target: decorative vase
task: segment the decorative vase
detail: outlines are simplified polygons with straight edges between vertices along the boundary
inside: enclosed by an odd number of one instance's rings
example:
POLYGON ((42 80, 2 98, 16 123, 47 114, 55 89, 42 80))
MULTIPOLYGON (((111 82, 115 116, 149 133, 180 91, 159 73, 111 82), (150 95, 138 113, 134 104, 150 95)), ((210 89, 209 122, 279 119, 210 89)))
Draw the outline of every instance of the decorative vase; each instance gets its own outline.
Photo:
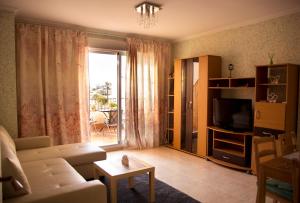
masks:
POLYGON ((234 69, 234 65, 233 64, 229 64, 228 67, 229 72, 229 76, 227 77, 231 78, 232 76, 232 70, 234 69))
POLYGON ((269 64, 272 65, 273 65, 273 61, 274 55, 273 53, 270 53, 268 54, 269 58, 269 64))

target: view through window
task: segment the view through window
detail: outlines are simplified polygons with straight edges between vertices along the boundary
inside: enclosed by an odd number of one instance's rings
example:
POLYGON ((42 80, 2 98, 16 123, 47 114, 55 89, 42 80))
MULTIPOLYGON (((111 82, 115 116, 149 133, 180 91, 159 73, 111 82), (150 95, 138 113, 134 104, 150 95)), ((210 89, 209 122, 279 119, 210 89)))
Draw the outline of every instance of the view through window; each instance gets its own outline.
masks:
POLYGON ((125 78, 124 76, 126 64, 126 56, 115 53, 107 53, 89 52, 89 71, 90 93, 89 101, 90 107, 90 128, 91 142, 92 142, 100 146, 118 144, 124 135, 124 118, 123 114, 125 105, 125 92, 124 85, 125 78))

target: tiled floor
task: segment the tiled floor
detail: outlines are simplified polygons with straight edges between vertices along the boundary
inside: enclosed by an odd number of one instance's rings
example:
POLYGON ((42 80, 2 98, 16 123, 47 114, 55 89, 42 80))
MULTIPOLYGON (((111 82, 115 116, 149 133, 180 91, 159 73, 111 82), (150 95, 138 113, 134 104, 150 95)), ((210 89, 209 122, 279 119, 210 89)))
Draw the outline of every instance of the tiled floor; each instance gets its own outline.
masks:
POLYGON ((91 142, 96 145, 100 146, 104 146, 116 144, 118 143, 117 133, 116 130, 112 129, 109 129, 105 128, 99 132, 91 131, 91 142))
POLYGON ((214 163, 198 157, 164 147, 145 150, 128 150, 109 152, 108 155, 108 159, 125 154, 134 156, 156 167, 156 178, 172 186, 177 189, 202 202, 223 203, 232 203, 255 202, 256 194, 256 176, 250 175, 243 172, 237 171, 218 165, 214 163))

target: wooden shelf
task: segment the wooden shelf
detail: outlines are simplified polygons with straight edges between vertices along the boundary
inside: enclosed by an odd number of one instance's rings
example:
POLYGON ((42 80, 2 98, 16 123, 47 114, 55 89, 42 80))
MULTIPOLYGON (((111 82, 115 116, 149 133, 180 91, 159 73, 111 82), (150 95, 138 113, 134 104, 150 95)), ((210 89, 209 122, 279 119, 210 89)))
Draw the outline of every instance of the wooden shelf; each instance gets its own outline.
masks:
POLYGON ((287 102, 286 101, 280 102, 272 102, 274 103, 263 100, 260 100, 262 101, 256 101, 256 103, 260 103, 273 104, 286 104, 287 102))
POLYGON ((228 130, 214 126, 208 126, 207 128, 212 130, 226 133, 230 134, 243 135, 253 136, 253 132, 237 132, 228 130))
POLYGON ((276 84, 268 83, 260 83, 262 84, 258 84, 256 85, 263 86, 284 86, 288 84, 284 83, 280 83, 276 84))
POLYGON ((167 123, 167 130, 165 139, 166 143, 164 144, 171 144, 173 143, 174 133, 174 129, 173 131, 174 125, 174 93, 175 95, 174 88, 174 73, 171 73, 170 71, 168 78, 168 106, 167 123))
POLYGON ((227 149, 226 147, 226 149, 222 148, 214 148, 214 150, 220 151, 226 153, 241 157, 244 157, 244 153, 236 150, 231 149, 227 149))
POLYGON ((233 89, 231 90, 238 89, 244 89, 242 90, 249 89, 253 89, 256 87, 208 87, 208 89, 225 89, 229 90, 233 89))
POLYGON ((233 164, 220 160, 217 159, 211 156, 207 156, 206 158, 211 161, 218 164, 228 167, 240 170, 246 171, 250 173, 251 172, 251 168, 247 167, 244 167, 233 164))
POLYGON ((218 138, 214 138, 215 141, 223 142, 236 145, 244 147, 245 146, 243 142, 238 141, 231 139, 226 139, 218 138))
POLYGON ((271 64, 265 65, 256 65, 257 68, 263 68, 267 67, 272 68, 282 67, 289 66, 297 66, 299 65, 288 63, 284 63, 282 64, 275 64, 269 65, 271 64))
POLYGON ((244 78, 209 78, 209 83, 208 88, 211 89, 241 89, 254 88, 255 86, 255 78, 253 77, 248 77, 244 78))
POLYGON ((229 80, 229 78, 209 78, 209 80, 229 80))

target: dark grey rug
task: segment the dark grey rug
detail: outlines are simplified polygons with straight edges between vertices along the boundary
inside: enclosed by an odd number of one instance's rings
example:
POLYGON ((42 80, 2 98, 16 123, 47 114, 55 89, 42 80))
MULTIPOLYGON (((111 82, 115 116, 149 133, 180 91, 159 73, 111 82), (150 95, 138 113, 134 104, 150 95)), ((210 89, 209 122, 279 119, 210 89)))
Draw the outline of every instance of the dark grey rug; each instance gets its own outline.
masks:
MULTIPOLYGON (((128 183, 127 179, 121 180, 118 183, 118 194, 117 192, 118 197, 117 198, 119 203, 141 203, 148 202, 148 176, 146 175, 142 175, 134 178, 135 184, 133 189, 129 189, 128 187, 128 183)), ((155 197, 156 203, 198 203, 200 202, 187 195, 179 191, 165 183, 156 179, 155 180, 155 197)), ((104 183, 107 183, 107 180, 104 180, 104 183)), ((108 196, 109 198, 109 193, 108 196)))

